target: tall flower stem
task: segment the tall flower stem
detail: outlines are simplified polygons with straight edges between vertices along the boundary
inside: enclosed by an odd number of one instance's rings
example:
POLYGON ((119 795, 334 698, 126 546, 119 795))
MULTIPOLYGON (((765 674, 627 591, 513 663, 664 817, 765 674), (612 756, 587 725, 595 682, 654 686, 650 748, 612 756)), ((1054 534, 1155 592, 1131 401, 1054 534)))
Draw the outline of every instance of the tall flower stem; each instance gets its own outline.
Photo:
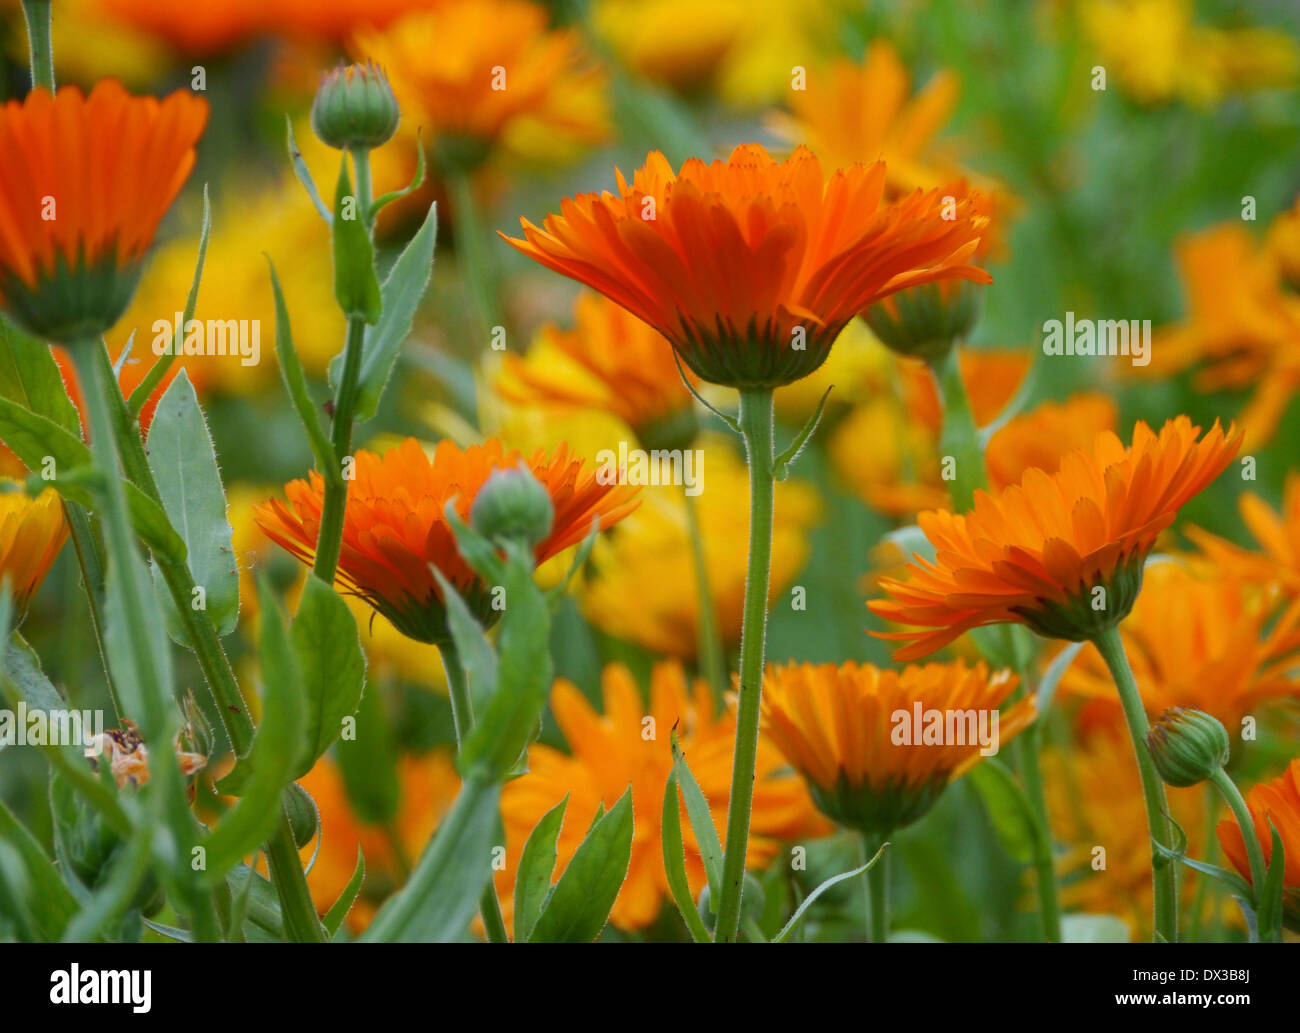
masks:
POLYGON ((29 39, 32 86, 45 88, 53 93, 55 89, 51 25, 52 0, 23 0, 22 5, 29 39))
MULTIPOLYGON (((439 646, 448 685, 458 750, 473 727, 474 719, 472 701, 466 676, 454 644, 446 643, 439 646)), ((505 925, 494 881, 489 879, 480 898, 480 911, 488 940, 494 943, 509 943, 509 938, 505 925)))
MULTIPOLYGON (((157 554, 153 557, 175 603, 175 608, 216 705, 216 709, 235 754, 242 757, 251 748, 255 731, 248 708, 215 627, 207 611, 194 609, 190 604, 196 584, 189 567, 157 554)), ((325 935, 311 897, 287 815, 282 813, 266 849, 271 878, 278 892, 288 937, 300 941, 322 941, 325 935)), ((161 496, 146 456, 139 425, 116 386, 108 394, 109 424, 126 476, 150 498, 161 506, 161 496)), ((112 361, 102 341, 97 347, 94 366, 102 377, 112 378, 112 361)))
POLYGON ((340 465, 350 453, 364 342, 365 323, 362 318, 353 315, 348 321, 343 367, 335 397, 330 435, 335 469, 322 472, 325 486, 313 571, 316 576, 328 584, 332 584, 337 567, 341 547, 346 511, 348 481, 342 475, 340 465))
MULTIPOLYGON (((867 889, 867 918, 869 943, 887 943, 890 918, 889 913, 889 851, 885 851, 865 874, 867 889)), ((864 834, 861 839, 863 864, 875 856, 883 844, 883 839, 864 834)))
POLYGON ((1170 943, 1177 942, 1177 880, 1173 863, 1156 849, 1155 842, 1172 849, 1174 844, 1164 784, 1157 771, 1146 744, 1149 725, 1139 692, 1124 650, 1118 627, 1113 625, 1098 634, 1093 641, 1106 663, 1116 686, 1133 743, 1142 784, 1150 834, 1153 842, 1151 851, 1154 889, 1154 929, 1156 937, 1170 943))
MULTIPOLYGON (((1266 866, 1253 818, 1238 788, 1222 767, 1218 767, 1211 774, 1209 780, 1224 798, 1232 812, 1241 832, 1248 856, 1252 887, 1257 899, 1264 885, 1266 873, 1266 866)), ((1258 936, 1260 932, 1257 927, 1254 934, 1258 936)))
POLYGON ((495 276, 490 256, 485 245, 486 241, 482 212, 474 195, 471 173, 458 168, 450 168, 447 173, 447 181, 453 205, 456 224, 455 240, 458 251, 458 267, 468 291, 476 327, 486 344, 497 317, 495 276))
POLYGON ((698 613, 697 632, 700 669, 712 688, 718 701, 722 700, 727 688, 727 677, 725 653, 720 633, 709 580, 706 556, 697 499, 688 492, 684 492, 688 531, 694 566, 698 613))
POLYGON ((740 681, 736 735, 721 888, 715 937, 716 942, 734 942, 738 935, 759 734, 774 510, 774 422, 773 391, 769 388, 742 388, 740 392, 739 423, 746 448, 750 483, 750 540, 740 648, 740 681))
MULTIPOLYGON (((975 491, 987 488, 987 473, 979 432, 960 370, 960 346, 955 343, 947 354, 933 362, 930 368, 943 405, 943 422, 940 444, 941 455, 954 459, 954 479, 950 484, 950 494, 955 512, 966 512, 973 508, 975 491)), ((1017 766, 1038 826, 1039 835, 1035 836, 1033 864, 1044 939, 1048 942, 1061 942, 1061 910, 1040 761, 1041 731, 1036 722, 1017 738, 1015 749, 1017 766)), ((1016 638, 1030 639, 1028 633, 1018 626, 1009 625, 989 631, 1004 634, 1013 655, 1019 657, 1027 653, 1016 648, 1016 638)), ((1028 692, 1031 682, 1032 660, 1018 665, 1022 689, 1028 692)))

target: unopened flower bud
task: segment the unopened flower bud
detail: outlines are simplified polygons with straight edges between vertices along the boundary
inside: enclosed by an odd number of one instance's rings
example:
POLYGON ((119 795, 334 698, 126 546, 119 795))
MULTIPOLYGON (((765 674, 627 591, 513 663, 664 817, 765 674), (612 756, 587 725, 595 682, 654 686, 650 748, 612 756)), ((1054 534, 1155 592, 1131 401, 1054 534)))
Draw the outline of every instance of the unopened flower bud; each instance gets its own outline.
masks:
POLYGON ((337 149, 375 148, 389 140, 396 131, 400 118, 398 102, 382 70, 372 64, 366 63, 338 67, 325 75, 315 97, 311 111, 311 124, 316 135, 326 144, 337 149))
POLYGON ((1230 745, 1227 731, 1218 719, 1198 710, 1177 707, 1166 710, 1148 733, 1147 744, 1158 772, 1167 784, 1177 787, 1186 787, 1198 784, 1226 765, 1230 754, 1230 745))
POLYGON ((531 550, 549 534, 554 520, 554 506, 548 491, 522 462, 516 468, 494 470, 479 491, 471 508, 470 517, 471 526, 485 537, 498 542, 509 540, 521 542, 531 550))
POLYGON ((880 341, 896 353, 934 362, 944 357, 958 341, 968 336, 973 329, 979 313, 980 295, 971 285, 960 281, 942 281, 905 289, 873 305, 863 316, 880 341))

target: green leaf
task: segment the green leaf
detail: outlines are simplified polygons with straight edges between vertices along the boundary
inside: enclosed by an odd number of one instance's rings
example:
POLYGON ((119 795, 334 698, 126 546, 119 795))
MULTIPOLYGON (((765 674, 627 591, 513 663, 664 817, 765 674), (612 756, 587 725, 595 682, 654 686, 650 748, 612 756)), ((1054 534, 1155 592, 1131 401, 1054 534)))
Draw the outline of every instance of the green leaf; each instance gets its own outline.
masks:
POLYGON ((336 934, 360 892, 365 880, 366 868, 363 852, 358 844, 357 859, 354 871, 349 881, 323 919, 323 924, 332 937, 336 934))
POLYGON ((93 465, 90 450, 77 435, 53 420, 30 410, 6 397, 0 399, 0 438, 32 471, 43 471, 47 457, 54 462, 53 476, 56 480, 66 471, 93 465))
POLYGON ((863 875, 877 863, 890 844, 884 843, 866 863, 854 869, 829 878, 813 890, 802 902, 794 914, 777 935, 772 938, 773 943, 785 942, 796 929, 809 908, 822 893, 841 882, 863 875))
POLYGON ((1040 718, 1047 712, 1053 700, 1056 689, 1061 679, 1085 644, 1084 642, 1068 643, 1053 660, 1044 673, 1039 683, 1036 701, 1036 707, 1040 718))
POLYGON ((1260 939, 1265 942, 1281 942, 1283 923, 1283 904, 1285 857, 1285 845, 1276 828, 1271 815, 1267 818, 1272 838, 1271 860, 1265 875, 1264 884, 1259 894, 1257 909, 1260 939))
POLYGON ((366 665, 355 620, 344 599, 318 578, 308 577, 291 631, 306 706, 304 750, 295 769, 295 778, 305 775, 340 734, 343 719, 356 713, 364 687, 366 665))
POLYGON ((673 771, 678 779, 691 827, 695 835, 705 868, 710 892, 710 903, 714 908, 720 898, 722 879, 723 851, 708 803, 688 765, 684 754, 680 749, 675 727, 671 735, 671 745, 673 756, 673 771))
POLYGON ((426 160, 424 147, 417 135, 417 168, 411 182, 404 188, 386 193, 376 198, 370 205, 368 221, 373 224, 376 216, 386 206, 404 198, 422 186, 426 178, 426 160))
POLYGON ((262 611, 260 640, 264 688, 262 720, 248 754, 238 760, 237 772, 241 767, 245 773, 233 781, 240 786, 240 798, 234 807, 224 815, 215 829, 204 841, 207 857, 207 872, 210 880, 221 880, 235 863, 266 841, 282 813, 281 792, 291 780, 302 745, 305 723, 301 676, 277 599, 264 582, 259 582, 259 605, 262 611))
POLYGON ((43 941, 57 941, 78 908, 78 903, 33 835, 0 799, 0 845, 6 845, 12 850, 16 865, 0 866, 0 881, 8 891, 0 894, 0 914, 20 907, 34 925, 34 932, 43 941))
POLYGON ((1109 914, 1068 914, 1063 916, 1061 924, 1062 942, 1069 943, 1129 943, 1131 938, 1131 931, 1127 923, 1117 916, 1109 914))
POLYGON ((995 758, 989 757, 971 769, 967 776, 980 794, 999 839, 1013 860, 1021 864, 1029 864, 1034 860, 1037 835, 1033 810, 1024 791, 1008 768, 995 758))
POLYGON ((828 387, 823 394, 815 411, 785 450, 773 462, 773 477, 780 482, 788 477, 789 471, 804 449, 821 420, 826 403, 833 386, 828 387))
POLYGON ((629 868, 633 837, 633 812, 630 786, 613 808, 596 822, 570 861, 550 895, 532 931, 529 942, 593 942, 604 927, 629 868))
POLYGON ((354 194, 345 158, 341 163, 335 199, 332 231, 335 297, 347 317, 358 317, 368 324, 375 324, 380 317, 382 304, 380 287, 375 268, 374 247, 365 222, 363 204, 354 194))
POLYGON ((694 903, 685 869, 685 855, 681 825, 678 780, 675 770, 669 776, 665 792, 661 832, 663 857, 668 884, 676 906, 694 942, 708 942, 712 939, 694 903))
POLYGON ((355 735, 337 742, 334 751, 343 779, 349 802, 359 818, 369 824, 383 826, 395 819, 399 808, 401 791, 396 765, 398 751, 380 693, 373 688, 362 695, 356 715, 355 735))
POLYGON ((296 143, 291 116, 286 115, 287 144, 291 162, 296 176, 304 187, 311 201, 326 224, 332 224, 333 217, 321 198, 310 172, 296 143))
POLYGON ((278 895, 274 886, 270 881, 248 866, 242 863, 235 865, 227 876, 226 882, 232 893, 239 893, 247 887, 243 932, 246 942, 283 942, 285 938, 278 895))
MULTIPOLYGON (((206 609, 219 635, 227 635, 236 627, 239 604, 239 585, 237 564, 232 545, 233 532, 227 517, 226 500, 212 440, 201 408, 185 368, 181 369, 158 403, 150 430, 148 459, 165 512, 187 547, 187 564, 196 585, 204 595, 189 602, 194 606, 206 609)), ((155 586, 163 605, 169 635, 180 645, 190 644, 160 571, 154 570, 155 586)))
POLYGON ((479 896, 491 875, 491 852, 499 832, 499 785, 470 777, 464 782, 456 800, 421 857, 405 886, 387 901, 361 939, 370 942, 445 942, 461 939, 478 907, 479 896))
POLYGON ((551 880, 558 854, 557 844, 569 798, 567 794, 562 801, 546 813, 534 827, 526 842, 519 862, 514 891, 514 934, 517 942, 527 942, 536 924, 551 886, 551 880))
POLYGON ((332 471, 338 468, 333 447, 321 423, 318 411, 309 394, 305 375, 293 342, 290 322, 280 282, 268 255, 276 316, 276 353, 283 380, 291 400, 307 435, 309 443, 321 471, 332 471))
POLYGON ((436 568, 431 568, 443 596, 448 625, 455 647, 454 652, 443 651, 444 663, 459 662, 465 670, 471 697, 477 707, 487 704, 496 688, 498 672, 497 656, 483 629, 457 590, 436 568))
POLYGON ((81 431, 80 417, 68 394, 66 385, 50 347, 44 342, 34 338, 0 317, 0 396, 13 401, 27 409, 50 420, 79 438, 81 431))
MULTIPOLYGON (((423 224, 393 264, 382 286, 382 309, 377 324, 367 328, 364 338, 359 388, 354 419, 359 423, 371 419, 376 413, 384 389, 390 378, 402 345, 410 333, 417 310, 431 280, 437 234, 437 209, 433 204, 423 224)), ((341 375, 341 364, 337 369, 331 363, 331 374, 334 379, 341 375)), ((342 363, 341 354, 333 361, 342 363)))

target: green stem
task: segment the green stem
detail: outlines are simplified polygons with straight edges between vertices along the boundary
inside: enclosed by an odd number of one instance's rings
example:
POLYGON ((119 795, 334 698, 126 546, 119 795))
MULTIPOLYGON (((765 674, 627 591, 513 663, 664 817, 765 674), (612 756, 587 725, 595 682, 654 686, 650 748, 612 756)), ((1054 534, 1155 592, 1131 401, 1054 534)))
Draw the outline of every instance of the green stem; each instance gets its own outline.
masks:
MULTIPOLYGON (((447 643, 439 645, 447 680, 458 750, 473 727, 474 719, 472 701, 466 677, 454 644, 447 643)), ((508 943, 509 939, 497 894, 494 880, 489 879, 480 898, 480 911, 489 943, 508 943)))
POLYGON ((714 689, 717 700, 721 702, 728 686, 725 652, 721 638, 708 575, 707 562, 696 497, 687 492, 684 494, 689 535, 695 571, 698 615, 698 652, 701 671, 714 689))
POLYGON ((447 181, 454 209, 458 266, 468 291, 478 333, 487 347, 492 328, 496 325, 497 306, 494 269, 487 247, 482 215, 473 191, 471 176, 464 170, 448 170, 447 181))
MULTIPOLYGON (((178 564, 160 555, 153 556, 174 602, 175 608, 214 700, 218 713, 236 756, 244 756, 252 746, 255 731, 248 708, 215 627, 206 611, 196 611, 190 604, 196 584, 187 564, 178 564)), ((271 876, 280 898, 286 933, 296 941, 321 942, 326 938, 310 895, 287 815, 282 813, 266 850, 271 876)), ((138 422, 115 386, 109 393, 111 426, 127 477, 153 500, 161 505, 161 496, 146 455, 138 422)), ((103 343, 96 347, 95 368, 102 377, 112 378, 112 362, 103 343)))
MULTIPOLYGON (((336 462, 341 463, 350 454, 355 410, 358 394, 364 342, 365 322, 360 316, 349 317, 344 353, 343 369, 335 396, 331 430, 331 441, 336 462)), ((325 493, 313 567, 314 574, 328 584, 332 584, 339 560, 345 520, 348 482, 344 479, 340 470, 322 471, 325 482, 325 493)))
POLYGON ((951 458, 954 464, 954 477, 949 486, 953 512, 966 512, 973 507, 975 491, 987 486, 986 470, 977 427, 960 371, 959 346, 955 343, 947 354, 933 363, 930 368, 943 406, 943 423, 940 440, 940 451, 945 460, 951 458))
POLYGON ((122 702, 110 668, 104 642, 104 616, 101 609, 101 600, 104 584, 104 569, 102 553, 90 515, 82 506, 65 500, 64 508, 82 577, 82 584, 87 600, 92 633, 98 649, 110 697, 116 716, 120 719, 124 712, 122 702))
MULTIPOLYGON (((1209 780, 1218 790, 1228 804, 1240 829, 1247 851, 1251 876, 1252 889, 1257 899, 1265 883, 1266 865, 1253 818, 1238 788, 1222 767, 1218 767, 1211 774, 1209 780)), ((1256 929, 1256 936, 1268 931, 1256 929)))
POLYGON ((740 646, 740 679, 736 734, 721 887, 715 938, 717 942, 734 942, 738 935, 759 734, 774 508, 774 426, 773 393, 770 388, 741 388, 738 420, 746 447, 750 485, 750 541, 740 646))
MULTIPOLYGON (((890 917, 889 912, 889 851, 885 851, 865 874, 867 889, 868 908, 867 915, 869 942, 884 943, 888 941, 890 917)), ((871 859, 881 848, 884 841, 865 834, 862 838, 863 863, 871 859)))
POLYGON ((1177 941, 1177 887, 1176 872, 1171 861, 1159 853, 1155 847, 1156 841, 1171 850, 1174 844, 1164 784, 1155 767, 1147 746, 1148 721, 1139 692, 1124 650, 1118 627, 1114 625, 1097 634, 1093 641, 1108 667, 1117 689, 1133 744, 1142 784, 1150 835, 1153 841, 1151 852, 1154 890, 1154 913, 1153 922, 1155 936, 1171 944, 1177 941))
POLYGON ((373 230, 374 218, 371 208, 373 197, 369 148, 356 148, 350 150, 353 159, 356 195, 361 209, 363 222, 368 230, 373 230))
POLYGON ((42 87, 53 93, 55 89, 51 23, 52 0, 23 0, 22 4, 29 40, 32 83, 34 88, 42 87))
MULTIPOLYGON (((1196 879, 1196 891, 1190 911, 1190 925, 1185 936, 1186 942, 1200 942, 1205 908, 1205 903, 1210 893, 1212 880, 1203 876, 1196 879)), ((1213 785, 1208 783, 1204 786, 1206 817, 1204 859, 1209 864, 1215 863, 1217 842, 1216 837, 1218 795, 1213 785)))
POLYGON ((1040 763, 1041 732, 1036 722, 1023 731, 1016 739, 1017 765, 1030 804, 1035 814, 1034 859, 1035 877, 1044 941, 1054 943, 1061 942, 1061 913, 1049 822, 1046 818, 1047 805, 1040 763))

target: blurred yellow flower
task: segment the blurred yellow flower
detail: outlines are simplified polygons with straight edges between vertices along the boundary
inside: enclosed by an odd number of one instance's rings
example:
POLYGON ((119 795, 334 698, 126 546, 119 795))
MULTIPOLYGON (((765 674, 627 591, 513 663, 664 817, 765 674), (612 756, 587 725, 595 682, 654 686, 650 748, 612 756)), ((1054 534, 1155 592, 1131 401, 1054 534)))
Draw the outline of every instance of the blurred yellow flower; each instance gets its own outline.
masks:
MULTIPOLYGON (((1050 824, 1056 838, 1067 847, 1059 861, 1062 904, 1067 911, 1117 915, 1129 925, 1134 940, 1149 939, 1152 908, 1151 852, 1140 780, 1130 741, 1122 728, 1097 728, 1066 753, 1058 749, 1045 749, 1042 760, 1050 824)), ((1188 837, 1187 856, 1204 858, 1207 795, 1200 788, 1167 790, 1171 813, 1188 837)), ((1183 870, 1180 900, 1185 909, 1195 898, 1195 873, 1183 870)))
MULTIPOLYGON (((632 673, 623 665, 611 664, 602 672, 603 713, 598 713, 575 685, 560 678, 551 694, 551 711, 568 744, 569 754, 538 743, 529 749, 529 773, 505 785, 500 802, 506 833, 507 864, 495 875, 507 924, 513 919, 513 887, 524 843, 537 822, 567 795, 568 803, 558 845, 558 871, 562 871, 580 844, 599 805, 609 810, 631 786, 634 817, 634 836, 629 870, 609 918, 614 927, 630 931, 652 924, 668 894, 661 839, 664 792, 673 762, 669 734, 676 727, 681 748, 708 803, 719 835, 723 834, 729 797, 735 726, 734 712, 715 715, 712 690, 702 679, 691 685, 679 663, 659 663, 651 673, 648 708, 632 673)), ((759 741, 747 866, 760 869, 772 860, 781 842, 830 831, 816 812, 800 778, 784 769, 780 755, 764 738, 759 741)), ((682 823, 687 877, 694 895, 706 882, 697 840, 683 814, 682 823)))
POLYGON ((1268 253, 1258 248, 1248 232, 1239 224, 1225 223, 1183 239, 1176 248, 1189 312, 1186 321, 1158 332, 1151 348, 1152 360, 1148 366, 1135 368, 1137 375, 1164 377, 1195 365, 1197 389, 1205 391, 1224 389, 1250 390, 1250 398, 1238 418, 1247 451, 1269 442, 1285 409, 1300 387, 1300 297, 1283 289, 1278 266, 1268 253))
MULTIPOLYGON (((643 488, 640 508, 610 533, 597 538, 591 557, 590 571, 576 588, 581 608, 590 621, 609 634, 673 657, 694 657, 697 653, 697 597, 685 502, 681 486, 643 488)), ((748 517, 741 501, 747 498, 748 484, 745 466, 728 442, 707 436, 699 441, 703 490, 696 499, 710 587, 722 637, 728 644, 738 642, 747 568, 748 517)), ((819 516, 820 504, 815 491, 804 482, 788 481, 776 484, 773 557, 770 599, 780 594, 801 569, 808 555, 808 532, 819 516)))
MULTIPOLYGON (((1242 580, 1232 567, 1219 567, 1195 560, 1169 559, 1147 565, 1142 590, 1130 614, 1119 628, 1144 706, 1152 716, 1174 706, 1191 707, 1213 715, 1232 731, 1262 704, 1300 696, 1300 602, 1294 602, 1279 615, 1278 596, 1242 580)), ((1058 687, 1062 697, 1088 700, 1093 718, 1111 717, 1118 727, 1123 718, 1110 674, 1095 646, 1087 643, 1064 674, 1058 687)))
POLYGON ((891 354, 877 339, 863 320, 855 319, 848 323, 834 343, 825 362, 810 375, 776 389, 774 395, 777 417, 798 425, 812 415, 828 388, 833 388, 827 399, 827 414, 878 396, 888 391, 895 377, 894 359, 891 354))
POLYGON ((1079 6, 1082 23, 1105 67, 1113 68, 1122 88, 1141 104, 1178 100, 1203 108, 1217 104, 1229 94, 1291 85, 1300 71, 1300 54, 1294 41, 1279 31, 1253 28, 1218 30, 1195 24, 1192 0, 1086 0, 1079 6))
POLYGON ((21 615, 49 571, 68 537, 69 530, 65 520, 62 499, 54 488, 45 488, 33 499, 24 493, 20 482, 5 477, 0 480, 0 487, 11 490, 0 491, 0 581, 8 581, 15 611, 21 615))
POLYGON ((451 155, 471 167, 497 147, 525 159, 556 161, 569 159, 579 148, 602 142, 610 132, 606 75, 572 28, 549 29, 547 8, 527 0, 445 0, 430 11, 405 16, 383 31, 366 29, 354 36, 354 51, 384 67, 402 107, 404 120, 421 128, 447 161, 451 155))

